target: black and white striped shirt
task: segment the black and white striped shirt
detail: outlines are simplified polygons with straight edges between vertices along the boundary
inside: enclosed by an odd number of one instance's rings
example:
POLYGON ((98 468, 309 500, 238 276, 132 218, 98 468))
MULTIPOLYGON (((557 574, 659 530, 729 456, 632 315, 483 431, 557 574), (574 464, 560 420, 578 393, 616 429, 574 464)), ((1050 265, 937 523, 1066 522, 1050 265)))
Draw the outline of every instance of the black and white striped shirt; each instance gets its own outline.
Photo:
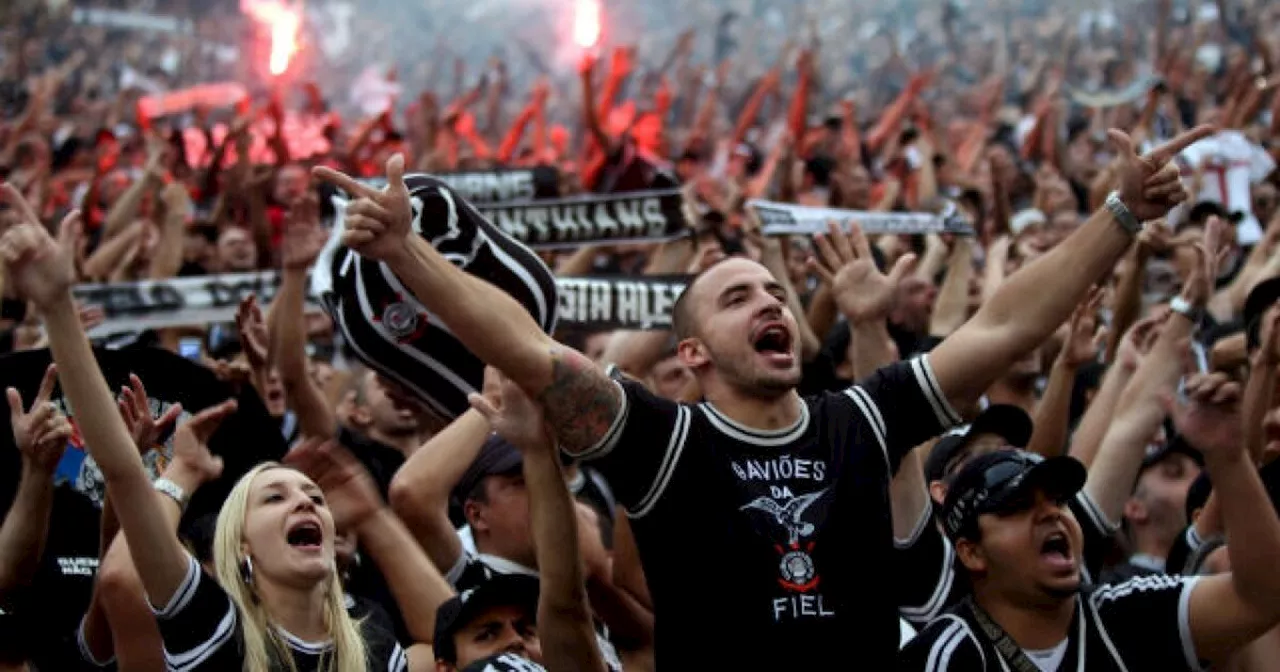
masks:
MULTIPOLYGON (((240 616, 234 604, 215 579, 203 571, 195 559, 190 557, 187 576, 167 604, 160 608, 153 607, 162 636, 167 669, 173 672, 194 672, 238 670, 242 668, 243 656, 240 644, 241 631, 240 616)), ((362 627, 370 672, 406 672, 408 667, 407 655, 391 634, 366 623, 362 627)), ((281 629, 277 630, 288 647, 298 672, 317 672, 331 647, 330 642, 306 642, 281 629)), ((272 669, 289 669, 278 663, 272 669)))
POLYGON ((894 564, 889 485, 902 457, 914 447, 961 421, 941 393, 926 356, 883 368, 857 386, 804 399, 794 426, 765 432, 736 423, 711 404, 681 405, 657 397, 635 382, 620 382, 625 400, 615 424, 599 444, 580 455, 601 470, 628 511, 657 613, 656 659, 659 669, 788 669, 825 668, 855 652, 859 669, 892 669, 900 637, 897 585, 906 579, 894 564))
MULTIPOLYGON (((1057 671, 1124 672, 1132 670, 1158 670, 1162 672, 1199 671, 1203 669, 1195 651, 1188 620, 1189 602, 1198 578, 1154 575, 1084 591, 1076 597, 1076 613, 1068 632, 1065 650, 1057 671)), ((898 669, 907 672, 1009 672, 1013 667, 996 651, 965 602, 927 626, 906 646, 898 669)))

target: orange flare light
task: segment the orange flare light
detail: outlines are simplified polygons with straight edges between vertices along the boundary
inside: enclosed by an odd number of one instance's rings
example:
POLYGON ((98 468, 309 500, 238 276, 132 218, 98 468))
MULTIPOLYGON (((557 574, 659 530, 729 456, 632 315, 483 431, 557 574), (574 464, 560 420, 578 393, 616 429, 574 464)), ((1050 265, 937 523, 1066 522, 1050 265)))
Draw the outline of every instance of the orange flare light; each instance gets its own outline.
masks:
POLYGON ((271 47, 269 62, 269 69, 272 75, 278 76, 287 71, 293 55, 298 52, 297 36, 301 21, 300 10, 298 6, 278 0, 241 0, 241 10, 256 21, 266 26, 270 33, 271 47))

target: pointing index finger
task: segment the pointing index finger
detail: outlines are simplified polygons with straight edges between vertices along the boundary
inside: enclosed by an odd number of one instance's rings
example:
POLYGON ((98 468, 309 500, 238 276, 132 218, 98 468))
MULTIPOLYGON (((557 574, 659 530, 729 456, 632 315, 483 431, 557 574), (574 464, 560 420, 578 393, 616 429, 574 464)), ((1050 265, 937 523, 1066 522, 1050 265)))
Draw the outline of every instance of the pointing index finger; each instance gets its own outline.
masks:
POLYGON ((40 222, 32 208, 20 191, 11 183, 5 182, 0 187, 0 198, 15 208, 26 222, 40 222))
POLYGON ((325 166, 319 166, 312 169, 312 175, 317 179, 330 183, 348 193, 351 198, 375 198, 382 192, 359 182, 346 174, 325 166))
POLYGON ((1147 154, 1147 158, 1160 165, 1166 163, 1183 150, 1198 141, 1212 135, 1216 132, 1216 128, 1210 125, 1200 125, 1181 134, 1153 149, 1147 154))
POLYGON ((40 403, 47 402, 51 397, 57 376, 57 372, 56 365, 50 364, 47 368, 44 374, 35 399, 35 403, 40 403))

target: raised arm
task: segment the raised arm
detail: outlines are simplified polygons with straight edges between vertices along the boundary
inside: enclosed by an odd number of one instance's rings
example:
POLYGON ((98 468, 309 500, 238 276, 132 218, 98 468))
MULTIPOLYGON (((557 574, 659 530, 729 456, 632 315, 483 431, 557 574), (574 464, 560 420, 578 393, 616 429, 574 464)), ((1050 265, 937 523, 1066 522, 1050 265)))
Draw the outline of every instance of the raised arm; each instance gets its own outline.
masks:
POLYGON ((1091 466, 1125 389, 1138 367, 1145 348, 1151 345, 1158 334, 1157 328, 1164 316, 1157 314, 1143 319, 1133 326, 1124 336, 1117 351, 1115 361, 1106 371, 1099 388, 1072 435, 1068 453, 1087 467, 1091 466))
MULTIPOLYGON (((110 496, 104 497, 99 550, 100 563, 91 600, 77 637, 82 657, 100 667, 105 667, 114 661, 119 669, 163 670, 164 658, 160 632, 124 536, 117 534, 119 527, 110 496)), ((133 436, 135 448, 145 455, 183 411, 181 404, 172 405, 158 418, 153 418, 143 382, 136 376, 131 376, 130 385, 123 390, 119 408, 133 436)), ((200 484, 184 476, 203 473, 199 466, 218 464, 212 459, 190 460, 187 440, 175 434, 175 454, 162 477, 177 483, 190 497, 200 484)), ((193 424, 194 418, 184 425, 183 436, 194 433, 203 423, 193 424)), ((179 514, 170 517, 173 531, 177 533, 179 514)), ((165 504, 166 498, 160 497, 158 502, 177 511, 177 503, 165 504)))
POLYGON ((621 409, 621 390, 585 356, 553 340, 514 299, 496 287, 457 268, 437 252, 428 241, 412 232, 409 195, 404 180, 404 159, 399 154, 387 162, 388 187, 379 192, 329 168, 316 168, 316 175, 358 197, 348 206, 343 243, 363 256, 383 261, 425 307, 440 318, 453 334, 481 360, 502 371, 544 407, 548 419, 566 452, 582 452, 594 446, 608 433, 621 409))
POLYGON ((1244 447, 1240 430, 1239 385, 1229 382, 1223 374, 1200 375, 1188 381, 1185 390, 1190 403, 1169 405, 1179 434, 1203 453, 1228 532, 1232 573, 1198 579, 1187 603, 1187 626, 1198 659, 1218 663, 1280 622, 1280 573, 1275 572, 1275 558, 1280 556, 1280 522, 1253 463, 1244 447))
POLYGON ((1052 365, 1047 385, 1035 412, 1033 424, 1034 429, 1026 450, 1047 457, 1059 455, 1065 451, 1069 429, 1071 398, 1077 372, 1081 366, 1095 360, 1097 355, 1096 313, 1102 294, 1096 289, 1089 298, 1077 308, 1068 324, 1067 334, 1059 353, 1052 365))
POLYGON ((325 438, 336 436, 338 425, 333 409, 308 370, 306 351, 306 335, 305 304, 307 273, 325 243, 325 232, 319 227, 317 202, 314 195, 309 194, 291 206, 282 248, 283 266, 280 289, 274 301, 270 328, 271 354, 278 368, 288 401, 297 415, 303 436, 325 438))
MULTIPOLYGON (((40 307, 65 395, 76 411, 81 435, 101 470, 125 534, 133 541, 138 569, 152 604, 166 605, 187 575, 189 560, 161 512, 156 510, 155 495, 129 431, 118 413, 115 400, 107 386, 82 327, 70 290, 75 280, 70 251, 59 248, 20 194, 9 184, 3 186, 3 197, 19 213, 19 221, 0 238, 0 254, 8 264, 11 280, 18 293, 40 307)), ((61 226, 79 226, 79 212, 72 212, 61 226)))
POLYGON ((440 570, 448 573, 464 552, 461 542, 448 514, 450 494, 478 455, 490 431, 487 421, 477 411, 466 411, 414 452, 393 478, 389 496, 393 507, 440 570))
POLYGON ((53 474, 71 435, 71 425, 49 400, 57 375, 56 366, 49 365, 30 409, 25 410, 19 392, 11 387, 7 391, 14 441, 21 456, 21 471, 17 493, 0 529, 0 597, 5 597, 16 589, 29 585, 38 567, 44 549, 53 501, 53 474))
MULTIPOLYGON (((1133 235, 1105 206, 1065 241, 1006 280, 970 321, 941 343, 929 356, 939 387, 953 407, 964 407, 984 393, 999 374, 1040 344, 1067 319, 1092 286, 1102 279, 1131 244, 1133 235)), ((1176 166, 1170 162, 1185 147, 1212 132, 1210 127, 1197 127, 1142 156, 1136 154, 1131 139, 1121 131, 1111 130, 1112 141, 1122 155, 1117 194, 1121 203, 1138 222, 1159 218, 1187 197, 1176 166)))
MULTIPOLYGON (((1164 324, 1149 356, 1145 357, 1123 395, 1091 468, 1085 489, 1108 520, 1119 521, 1125 502, 1130 496, 1141 466, 1145 447, 1164 419, 1163 396, 1172 393, 1184 372, 1187 349, 1197 322, 1185 314, 1173 313, 1164 324)), ((1201 263, 1194 269, 1180 293, 1181 301, 1202 312, 1211 293, 1213 280, 1218 274, 1217 256, 1204 254, 1204 250, 1215 249, 1226 228, 1221 220, 1213 217, 1206 227, 1203 244, 1198 246, 1201 263)))
POLYGON ((551 670, 602 671, 606 668, 597 644, 587 597, 585 575, 579 549, 579 523, 573 500, 566 485, 552 437, 547 432, 540 409, 513 382, 502 380, 500 399, 471 395, 471 406, 486 417, 497 432, 522 451, 524 462, 524 474, 529 493, 531 525, 540 579, 540 590, 537 624, 546 666, 551 670))

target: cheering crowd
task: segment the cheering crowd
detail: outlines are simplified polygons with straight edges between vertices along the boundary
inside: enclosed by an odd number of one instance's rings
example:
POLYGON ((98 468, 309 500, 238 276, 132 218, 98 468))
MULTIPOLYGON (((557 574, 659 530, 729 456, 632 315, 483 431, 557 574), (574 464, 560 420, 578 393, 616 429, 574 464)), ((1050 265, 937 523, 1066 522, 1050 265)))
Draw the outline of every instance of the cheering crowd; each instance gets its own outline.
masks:
MULTIPOLYGON (((469 81, 459 45, 452 87, 432 67, 401 68, 405 47, 391 5, 354 19, 351 50, 326 73, 319 24, 303 30, 303 54, 273 86, 223 86, 255 80, 253 48, 230 57, 217 15, 180 2, 19 2, 0 8, 0 377, 11 411, 0 454, 0 670, 508 670, 797 669, 1274 671, 1280 663, 1280 465, 1280 170, 1280 4, 1244 0, 1139 2, 1084 12, 998 0, 881 8, 816 3, 800 26, 767 2, 700 3, 679 19, 656 4, 617 10, 653 31, 630 46, 576 50, 577 72, 563 73, 525 42, 469 81), (367 58, 398 65, 345 95, 367 58), (198 302, 192 282, 219 288, 226 311, 198 302), (189 17, 194 30, 159 30, 157 17, 189 17)), ((466 17, 452 5, 430 31, 466 17)))

